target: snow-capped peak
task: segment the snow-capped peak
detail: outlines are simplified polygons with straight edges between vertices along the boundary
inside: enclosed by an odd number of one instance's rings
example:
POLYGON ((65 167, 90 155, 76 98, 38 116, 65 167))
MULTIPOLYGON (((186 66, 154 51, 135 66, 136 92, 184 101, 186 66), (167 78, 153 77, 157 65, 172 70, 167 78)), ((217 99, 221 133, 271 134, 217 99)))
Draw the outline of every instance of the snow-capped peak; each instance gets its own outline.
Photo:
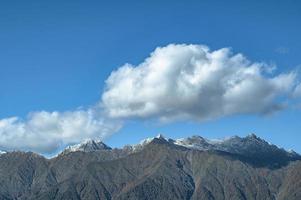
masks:
POLYGON ((167 141, 167 139, 162 135, 164 134, 159 134, 155 137, 153 137, 147 138, 139 142, 140 145, 145 145, 151 142, 155 139, 158 139, 167 141))
POLYGON ((232 137, 228 137, 221 139, 207 139, 197 135, 195 135, 191 137, 178 139, 173 142, 174 144, 182 146, 189 148, 197 149, 202 150, 212 150, 216 149, 216 146, 218 146, 228 141, 229 140, 236 138, 237 136, 232 137))
POLYGON ((292 158, 296 157, 300 157, 300 155, 293 151, 285 151, 285 150, 267 142, 254 134, 250 134, 245 137, 234 136, 222 139, 215 140, 211 140, 203 138, 199 136, 194 136, 183 139, 178 139, 173 141, 173 144, 186 147, 187 148, 199 150, 215 150, 227 152, 242 155, 254 156, 258 155, 263 156, 275 155, 273 154, 281 155, 285 157, 287 156, 292 158))
POLYGON ((3 154, 5 154, 7 152, 0 150, 0 155, 3 154))
POLYGON ((138 144, 132 145, 127 145, 123 148, 127 150, 127 151, 136 152, 142 149, 147 145, 153 141, 155 139, 167 141, 167 139, 162 135, 164 134, 159 134, 155 137, 152 137, 141 140, 138 144))
POLYGON ((63 152, 64 153, 74 152, 79 151, 87 152, 99 150, 110 150, 111 148, 105 144, 100 140, 96 140, 89 139, 85 140, 81 143, 73 145, 68 146, 63 152))
POLYGON ((161 134, 159 134, 154 138, 166 140, 166 138, 162 135, 164 134, 159 133, 161 134))

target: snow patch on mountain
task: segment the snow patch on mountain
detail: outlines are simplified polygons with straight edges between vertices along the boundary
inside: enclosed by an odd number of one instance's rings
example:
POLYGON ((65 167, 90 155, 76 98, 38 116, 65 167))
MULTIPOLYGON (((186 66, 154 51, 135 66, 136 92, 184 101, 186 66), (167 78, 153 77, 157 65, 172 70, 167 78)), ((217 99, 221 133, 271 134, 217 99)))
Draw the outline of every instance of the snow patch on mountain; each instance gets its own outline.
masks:
POLYGON ((81 143, 69 146, 62 152, 65 153, 76 152, 78 151, 87 152, 101 150, 110 150, 111 148, 105 144, 100 140, 96 140, 88 139, 86 140, 85 140, 81 143))
POLYGON ((254 134, 250 134, 244 137, 235 136, 217 140, 211 140, 203 138, 200 136, 195 136, 174 140, 173 144, 186 147, 186 148, 200 150, 204 151, 209 150, 221 151, 240 155, 254 157, 258 156, 263 157, 267 157, 278 156, 294 158, 300 158, 299 154, 293 151, 287 151, 284 149, 272 144, 267 142, 254 134))
POLYGON ((141 150, 147 145, 153 141, 154 139, 158 139, 167 141, 167 140, 162 134, 158 134, 156 137, 152 137, 141 140, 138 144, 132 145, 126 145, 123 149, 127 151, 136 152, 140 151, 141 150))

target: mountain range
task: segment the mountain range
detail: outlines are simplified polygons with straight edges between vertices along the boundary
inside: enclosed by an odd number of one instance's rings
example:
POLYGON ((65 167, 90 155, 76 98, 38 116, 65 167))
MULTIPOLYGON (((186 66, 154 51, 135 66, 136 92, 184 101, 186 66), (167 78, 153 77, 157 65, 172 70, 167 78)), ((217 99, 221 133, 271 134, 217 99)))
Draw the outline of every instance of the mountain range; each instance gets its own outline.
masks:
POLYGON ((251 134, 243 138, 236 136, 221 140, 209 140, 199 136, 180 139, 168 139, 161 135, 146 139, 135 145, 127 145, 122 148, 112 148, 98 140, 87 140, 82 143, 68 147, 55 157, 49 159, 35 153, 17 151, 0 153, 0 199, 7 200, 24 199, 74 199, 79 200, 84 199, 193 199, 225 199, 234 200, 247 199, 296 200, 301 199, 301 156, 293 151, 287 151, 265 141, 254 134, 251 134))

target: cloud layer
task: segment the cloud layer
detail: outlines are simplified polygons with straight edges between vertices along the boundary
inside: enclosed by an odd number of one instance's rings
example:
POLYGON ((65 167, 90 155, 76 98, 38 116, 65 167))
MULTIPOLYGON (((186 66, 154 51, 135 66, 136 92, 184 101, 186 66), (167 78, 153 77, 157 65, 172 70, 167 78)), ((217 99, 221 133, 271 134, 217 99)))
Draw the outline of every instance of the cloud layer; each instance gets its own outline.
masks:
POLYGON ((252 62, 241 54, 233 54, 229 48, 223 48, 212 52, 207 46, 195 45, 187 45, 183 44, 179 45, 172 44, 165 47, 159 47, 142 63, 136 66, 130 64, 126 64, 113 72, 106 81, 106 88, 102 96, 102 103, 109 116, 115 118, 157 118, 163 121, 171 121, 176 120, 191 119, 199 121, 217 118, 230 115, 239 114, 267 114, 272 113, 281 109, 285 106, 285 100, 281 101, 293 92, 296 86, 296 73, 292 72, 284 74, 273 75, 274 66, 270 66, 264 63, 252 62))
POLYGON ((77 143, 89 138, 96 139, 103 139, 116 131, 121 127, 120 123, 116 123, 114 120, 110 121, 104 118, 98 113, 97 109, 90 109, 86 110, 78 110, 70 112, 37 112, 29 114, 25 120, 23 120, 17 117, 8 118, 0 120, 0 146, 1 150, 21 150, 32 151, 42 153, 52 153, 71 143, 77 143))

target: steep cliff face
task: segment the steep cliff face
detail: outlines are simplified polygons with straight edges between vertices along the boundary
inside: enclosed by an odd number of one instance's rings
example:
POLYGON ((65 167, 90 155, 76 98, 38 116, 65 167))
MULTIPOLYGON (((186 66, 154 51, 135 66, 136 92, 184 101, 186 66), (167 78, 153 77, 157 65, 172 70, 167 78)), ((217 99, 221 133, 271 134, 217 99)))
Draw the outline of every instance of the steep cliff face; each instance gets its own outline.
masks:
POLYGON ((301 162, 298 154, 287 152, 254 136, 243 138, 234 138, 236 141, 221 141, 217 144, 206 141, 191 140, 180 143, 160 137, 149 139, 145 142, 140 144, 139 148, 128 147, 121 149, 112 149, 103 145, 94 149, 69 151, 61 154, 54 158, 48 159, 33 153, 13 152, 0 154, 0 199, 124 199, 238 199, 301 199, 301 162), (200 145, 206 142, 205 147, 196 148, 196 143, 200 145), (258 145, 263 148, 253 152, 252 148, 259 148, 258 145))

